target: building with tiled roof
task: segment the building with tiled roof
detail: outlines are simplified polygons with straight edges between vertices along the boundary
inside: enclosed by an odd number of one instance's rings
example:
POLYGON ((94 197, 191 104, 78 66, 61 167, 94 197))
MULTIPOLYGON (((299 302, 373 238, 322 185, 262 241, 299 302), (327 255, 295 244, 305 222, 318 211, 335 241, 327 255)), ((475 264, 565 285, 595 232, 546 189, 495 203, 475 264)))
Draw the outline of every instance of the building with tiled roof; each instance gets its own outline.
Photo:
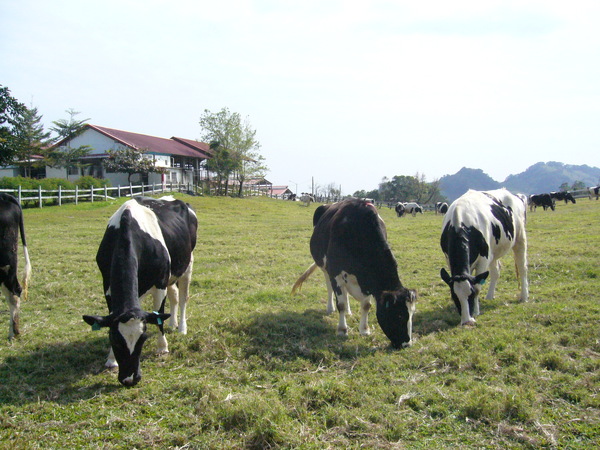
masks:
MULTIPOLYGON (((143 177, 137 174, 131 177, 131 182, 158 183, 165 182, 199 184, 200 180, 206 178, 205 161, 211 157, 212 153, 208 144, 189 139, 174 137, 170 139, 136 133, 94 125, 86 124, 82 133, 72 139, 64 139, 56 144, 55 147, 69 146, 75 148, 86 145, 92 149, 88 155, 82 159, 86 164, 83 175, 91 175, 98 178, 106 178, 110 180, 113 186, 128 184, 128 176, 124 173, 107 172, 101 161, 109 156, 108 151, 130 148, 141 150, 146 150, 146 155, 152 157, 156 166, 164 169, 164 173, 150 173, 143 177)), ((46 177, 66 178, 67 173, 65 168, 48 168, 46 170, 46 177)), ((69 179, 75 179, 82 174, 79 169, 74 169, 69 175, 69 179)))

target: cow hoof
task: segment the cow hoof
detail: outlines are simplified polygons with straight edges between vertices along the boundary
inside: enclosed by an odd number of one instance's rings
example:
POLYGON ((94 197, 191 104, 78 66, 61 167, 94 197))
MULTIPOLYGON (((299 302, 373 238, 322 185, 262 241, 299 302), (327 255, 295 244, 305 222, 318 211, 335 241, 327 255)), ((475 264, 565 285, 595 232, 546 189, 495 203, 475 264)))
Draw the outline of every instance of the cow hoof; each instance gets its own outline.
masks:
POLYGON ((463 323, 460 324, 463 326, 473 327, 476 326, 476 322, 475 319, 471 319, 463 323))
POLYGON ((105 368, 110 369, 116 368, 118 367, 118 363, 114 360, 107 360, 107 362, 105 364, 105 368))
POLYGON ((348 335, 348 331, 346 327, 345 329, 338 329, 337 334, 339 336, 346 337, 348 335))
POLYGON ((361 330, 360 333, 362 336, 367 336, 371 335, 371 331, 368 327, 366 330, 361 330))
POLYGON ((333 314, 334 310, 333 308, 327 307, 326 311, 327 315, 329 315, 333 314))

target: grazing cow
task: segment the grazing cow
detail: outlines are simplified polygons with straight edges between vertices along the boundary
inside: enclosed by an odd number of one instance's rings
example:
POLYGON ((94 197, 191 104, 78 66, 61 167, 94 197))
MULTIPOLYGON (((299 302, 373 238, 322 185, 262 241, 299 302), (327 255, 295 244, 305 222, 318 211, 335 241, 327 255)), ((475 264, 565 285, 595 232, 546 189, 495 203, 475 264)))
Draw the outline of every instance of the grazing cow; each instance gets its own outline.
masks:
POLYGON ((6 193, 0 193, 0 285, 9 305, 10 313, 8 338, 12 339, 20 334, 19 321, 20 298, 23 293, 23 299, 27 299, 27 291, 31 273, 31 266, 26 241, 22 210, 16 198, 6 193), (25 261, 24 274, 20 285, 17 277, 18 241, 20 231, 25 261))
POLYGON ((305 193, 302 193, 302 196, 300 197, 300 201, 304 203, 307 208, 311 202, 315 202, 315 200, 313 196, 309 194, 305 193))
POLYGON ((478 296, 485 280, 490 274, 490 284, 486 299, 493 299, 496 285, 500 271, 500 258, 512 249, 514 254, 516 271, 521 285, 521 301, 528 301, 527 258, 527 239, 525 225, 526 208, 522 198, 512 194, 505 189, 483 192, 470 190, 451 204, 443 222, 440 244, 446 257, 451 275, 443 267, 440 272, 441 277, 450 287, 451 295, 460 315, 462 325, 475 325, 475 316, 479 315, 479 305, 478 296))
POLYGON ((438 214, 442 214, 442 215, 446 214, 446 213, 448 209, 448 204, 445 202, 436 202, 435 207, 435 211, 436 215, 438 214))
POLYGON ((600 195, 600 186, 596 186, 594 187, 589 187, 588 189, 589 195, 589 199, 591 200, 595 195, 597 201, 600 195))
POLYGON ((412 317, 415 309, 416 292, 403 287, 398 276, 396 261, 388 244, 385 225, 374 206, 362 200, 356 199, 348 199, 331 205, 323 205, 316 209, 313 218, 314 229, 310 242, 310 249, 314 262, 295 283, 292 293, 299 289, 304 281, 319 267, 323 270, 328 291, 327 312, 333 313, 333 294, 336 298, 336 303, 339 314, 338 335, 347 335, 346 311, 349 313, 348 293, 361 302, 361 318, 359 328, 360 334, 369 335, 368 314, 371 305, 370 296, 375 298, 378 323, 395 348, 411 346, 412 326, 412 317))
POLYGON ((395 207, 395 210, 397 214, 397 217, 401 217, 404 215, 405 211, 405 207, 403 203, 399 202, 398 202, 395 207))
POLYGON ((571 193, 566 191, 561 191, 559 192, 550 192, 550 196, 553 200, 557 200, 559 201, 564 200, 565 204, 568 204, 568 201, 570 201, 574 204, 577 202, 571 193))
POLYGON ((414 218, 418 212, 419 213, 423 214, 423 211, 421 206, 414 202, 410 202, 405 204, 405 213, 407 214, 411 214, 414 218))
POLYGON ((191 207, 182 201, 169 197, 158 198, 136 197, 124 203, 110 219, 96 257, 97 263, 102 275, 105 296, 109 312, 108 316, 83 316, 84 320, 94 328, 108 327, 111 346, 106 367, 119 367, 118 379, 124 386, 134 386, 141 378, 139 364, 142 347, 146 339, 146 324, 159 325, 158 348, 160 353, 168 353, 168 344, 164 336, 163 321, 171 316, 170 325, 178 328, 184 335, 187 331, 185 312, 193 264, 193 250, 196 244, 197 218, 191 207), (152 294, 154 301, 154 313, 146 312, 141 307, 141 299, 148 294, 152 294), (171 304, 171 314, 165 314, 164 309, 167 293, 171 304), (177 310, 178 303, 180 315, 178 325, 177 310))
POLYGON ((542 206, 545 212, 549 207, 553 212, 555 209, 555 203, 550 194, 546 193, 542 194, 538 194, 530 195, 529 200, 530 211, 536 210, 537 206, 542 206))

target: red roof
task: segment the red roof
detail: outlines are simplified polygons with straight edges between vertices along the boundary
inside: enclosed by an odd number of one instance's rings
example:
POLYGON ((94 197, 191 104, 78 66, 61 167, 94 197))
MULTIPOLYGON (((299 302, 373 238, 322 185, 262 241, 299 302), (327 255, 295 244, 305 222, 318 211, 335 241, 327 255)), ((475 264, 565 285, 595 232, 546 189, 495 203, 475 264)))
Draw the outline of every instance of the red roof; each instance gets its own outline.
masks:
POLYGON ((184 156, 199 158, 211 158, 211 153, 207 144, 196 141, 186 139, 178 138, 167 139, 153 136, 113 129, 90 124, 86 124, 87 127, 96 131, 126 146, 138 149, 145 149, 151 153, 155 153, 184 156))

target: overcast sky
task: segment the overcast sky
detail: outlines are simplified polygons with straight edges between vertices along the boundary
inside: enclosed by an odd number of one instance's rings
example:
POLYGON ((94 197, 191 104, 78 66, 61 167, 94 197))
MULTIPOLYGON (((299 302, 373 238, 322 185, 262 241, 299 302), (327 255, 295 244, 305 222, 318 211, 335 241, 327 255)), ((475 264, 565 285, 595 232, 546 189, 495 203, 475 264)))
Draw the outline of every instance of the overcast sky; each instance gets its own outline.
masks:
POLYGON ((156 136, 198 139, 202 134, 198 121, 205 108, 215 113, 225 106, 247 118, 256 131, 269 171, 267 178, 276 185, 289 185, 292 190, 309 191, 313 177, 316 184, 341 186, 344 193, 375 189, 384 176, 425 174, 429 182, 464 167, 479 168, 499 182, 541 160, 600 166, 600 3, 596 0, 520 0, 516 1, 446 0, 355 0, 255 0, 107 0, 95 2, 76 0, 0 0, 0 84, 9 88, 14 98, 38 109, 47 128, 55 120, 68 119, 67 108, 82 112, 76 119, 90 118, 93 124, 156 136))

